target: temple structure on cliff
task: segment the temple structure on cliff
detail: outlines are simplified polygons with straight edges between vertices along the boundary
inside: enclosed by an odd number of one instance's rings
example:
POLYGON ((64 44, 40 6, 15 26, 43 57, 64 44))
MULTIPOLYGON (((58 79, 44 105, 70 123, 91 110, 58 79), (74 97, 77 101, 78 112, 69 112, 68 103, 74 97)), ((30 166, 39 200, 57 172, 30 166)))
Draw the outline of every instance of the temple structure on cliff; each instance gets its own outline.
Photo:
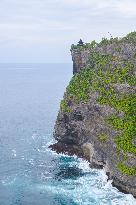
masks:
POLYGON ((84 44, 84 43, 81 38, 78 43, 78 45, 83 46, 84 44))

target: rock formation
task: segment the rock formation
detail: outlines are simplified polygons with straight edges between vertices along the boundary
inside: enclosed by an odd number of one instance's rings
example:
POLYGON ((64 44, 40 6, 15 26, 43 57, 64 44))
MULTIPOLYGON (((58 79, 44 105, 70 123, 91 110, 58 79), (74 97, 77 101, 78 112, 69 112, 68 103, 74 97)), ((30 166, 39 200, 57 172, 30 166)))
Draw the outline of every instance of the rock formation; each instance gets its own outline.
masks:
POLYGON ((73 71, 74 75, 67 88, 60 106, 60 110, 56 122, 54 132, 54 137, 58 142, 50 147, 58 152, 64 152, 72 155, 75 154, 89 160, 91 167, 100 168, 104 168, 109 178, 113 180, 113 185, 117 187, 124 192, 133 194, 136 198, 136 140, 135 125, 136 103, 136 88, 135 84, 136 80, 135 76, 136 70, 136 32, 132 32, 125 37, 120 39, 116 38, 107 39, 103 39, 99 44, 94 42, 79 47, 72 45, 71 51, 73 62, 73 71))

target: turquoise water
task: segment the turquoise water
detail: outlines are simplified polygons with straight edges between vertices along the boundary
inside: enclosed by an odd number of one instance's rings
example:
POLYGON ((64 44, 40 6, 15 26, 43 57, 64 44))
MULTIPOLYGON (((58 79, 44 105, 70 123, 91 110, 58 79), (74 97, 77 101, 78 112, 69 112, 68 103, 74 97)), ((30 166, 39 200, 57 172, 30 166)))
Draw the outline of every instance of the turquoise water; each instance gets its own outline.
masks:
POLYGON ((59 103, 63 95, 65 88, 69 81, 72 75, 72 65, 58 64, 54 65, 49 64, 13 65, 8 64, 6 65, 0 65, 0 157, 0 205, 106 205, 132 205, 136 204, 136 200, 130 195, 126 195, 111 186, 111 181, 107 182, 107 178, 103 170, 90 169, 87 162, 75 156, 71 157, 64 155, 58 155, 47 147, 55 141, 52 136, 53 128, 59 107, 59 103))

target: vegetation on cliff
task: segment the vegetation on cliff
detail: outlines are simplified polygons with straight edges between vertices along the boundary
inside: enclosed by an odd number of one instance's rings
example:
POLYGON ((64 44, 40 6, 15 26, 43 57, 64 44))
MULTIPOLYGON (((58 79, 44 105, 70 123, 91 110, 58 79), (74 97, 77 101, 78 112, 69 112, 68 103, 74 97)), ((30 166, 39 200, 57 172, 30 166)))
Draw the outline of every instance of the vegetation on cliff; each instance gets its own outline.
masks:
MULTIPOLYGON (((110 126, 117 130, 119 134, 115 137, 114 142, 116 143, 117 149, 119 153, 123 153, 124 158, 119 164, 118 162, 117 168, 123 173, 127 175, 136 175, 136 166, 129 167, 127 164, 128 155, 136 156, 136 130, 135 126, 136 118, 136 96, 135 92, 136 80, 135 74, 136 60, 136 53, 135 53, 127 58, 124 58, 122 51, 122 44, 136 45, 136 32, 132 32, 125 37, 120 39, 116 38, 104 39, 98 44, 94 41, 90 44, 86 44, 83 46, 72 46, 72 49, 82 49, 100 47, 107 45, 114 44, 114 50, 120 55, 115 55, 110 53, 102 54, 96 50, 90 54, 90 56, 87 67, 75 75, 73 77, 66 91, 65 96, 61 103, 61 111, 70 113, 72 110, 71 106, 73 102, 76 104, 88 102, 91 94, 96 91, 99 95, 97 102, 103 105, 108 105, 116 110, 117 114, 112 115, 106 119, 105 117, 105 122, 110 126)), ((97 138, 104 143, 108 139, 108 135, 103 134, 97 138)))
MULTIPOLYGON (((94 40, 90 43, 86 43, 82 46, 78 44, 76 45, 72 44, 71 49, 84 50, 89 48, 91 49, 98 46, 109 45, 113 43, 115 43, 119 44, 124 42, 128 43, 132 43, 136 45, 136 32, 132 32, 130 33, 124 37, 122 38, 114 37, 116 38, 111 37, 110 39, 105 38, 101 38, 103 39, 98 43, 94 40)), ((120 50, 120 48, 115 48, 115 49, 119 50, 118 49, 120 50)))

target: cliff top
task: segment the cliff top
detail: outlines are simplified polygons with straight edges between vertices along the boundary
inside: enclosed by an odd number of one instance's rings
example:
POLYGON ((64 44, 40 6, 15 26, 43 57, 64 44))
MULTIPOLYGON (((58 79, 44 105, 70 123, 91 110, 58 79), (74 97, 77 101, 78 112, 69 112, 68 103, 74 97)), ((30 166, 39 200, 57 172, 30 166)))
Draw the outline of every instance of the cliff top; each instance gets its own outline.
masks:
POLYGON ((112 44, 130 43, 132 43, 136 45, 136 31, 135 31, 133 32, 132 32, 128 34, 124 37, 120 38, 116 37, 115 38, 111 37, 110 39, 104 38, 102 38, 101 42, 97 43, 94 39, 91 43, 81 43, 83 44, 78 43, 77 45, 72 44, 71 46, 71 50, 77 50, 79 51, 87 49, 92 49, 96 47, 106 46, 112 44))
POLYGON ((99 43, 95 42, 97 41, 93 41, 90 43, 86 43, 82 45, 72 45, 71 47, 71 51, 73 63, 73 72, 74 74, 78 72, 82 69, 86 68, 87 66, 92 67, 94 67, 96 59, 96 55, 102 55, 100 56, 109 55, 118 58, 118 63, 121 59, 124 60, 132 60, 134 63, 135 65, 136 53, 136 32, 131 32, 126 36, 122 38, 111 38, 109 39, 103 38, 101 42, 99 43))

